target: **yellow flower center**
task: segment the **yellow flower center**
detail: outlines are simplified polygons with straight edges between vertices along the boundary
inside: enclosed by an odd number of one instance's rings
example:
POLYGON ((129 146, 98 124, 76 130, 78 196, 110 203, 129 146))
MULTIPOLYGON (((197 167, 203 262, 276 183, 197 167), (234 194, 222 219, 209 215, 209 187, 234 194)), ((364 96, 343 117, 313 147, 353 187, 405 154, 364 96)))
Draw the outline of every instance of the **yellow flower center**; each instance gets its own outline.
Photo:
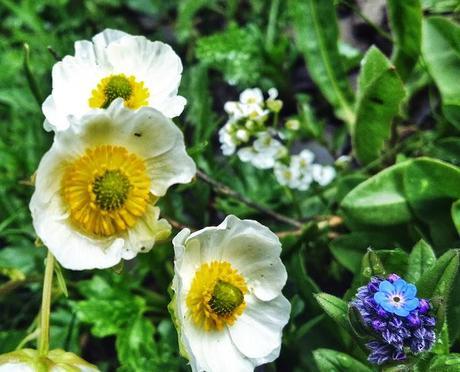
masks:
POLYGON ((110 236, 132 227, 145 212, 149 199, 150 177, 149 179, 144 161, 121 146, 102 145, 86 150, 85 154, 77 159, 67 166, 62 179, 62 194, 69 211, 72 222, 79 228, 85 232, 99 236, 110 236))
POLYGON ((214 262, 202 264, 196 272, 186 299, 186 303, 192 319, 196 325, 203 328, 207 331, 214 330, 222 330, 225 325, 232 325, 243 312, 246 306, 244 296, 248 291, 247 285, 242 275, 227 262, 221 261, 212 261, 214 262))
POLYGON ((137 82, 134 76, 127 76, 124 74, 119 74, 115 75, 110 75, 102 79, 98 84, 96 88, 92 90, 92 94, 88 101, 90 108, 106 108, 117 98, 123 98, 125 106, 132 109, 137 109, 137 108, 148 105, 149 91, 145 86, 143 82, 137 82))

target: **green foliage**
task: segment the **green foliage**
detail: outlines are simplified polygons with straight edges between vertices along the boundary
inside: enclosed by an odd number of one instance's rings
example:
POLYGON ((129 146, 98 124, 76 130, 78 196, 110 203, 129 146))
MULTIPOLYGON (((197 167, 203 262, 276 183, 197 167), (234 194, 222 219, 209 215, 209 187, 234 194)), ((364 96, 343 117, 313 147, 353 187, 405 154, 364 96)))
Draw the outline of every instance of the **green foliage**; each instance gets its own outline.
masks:
MULTIPOLYGON (((284 330, 280 357, 264 369, 271 371, 376 371, 367 361, 367 350, 363 345, 369 334, 348 304, 358 289, 372 277, 395 273, 417 285, 419 297, 431 298, 438 318, 437 343, 433 351, 402 364, 381 367, 387 372, 412 368, 419 372, 460 370, 460 276, 458 272, 460 239, 460 41, 458 0, 387 0, 384 13, 368 14, 358 1, 306 0, 194 1, 101 0, 78 2, 66 0, 0 0, 0 10, 0 226, 0 354, 24 347, 36 348, 45 251, 33 232, 28 204, 33 190, 31 178, 54 137, 42 129, 43 116, 38 104, 51 91, 51 70, 56 59, 46 50, 49 44, 60 57, 72 53, 75 40, 88 39, 108 26, 169 43, 182 59, 184 70, 179 93, 187 99, 186 111, 174 121, 183 129, 187 150, 202 171, 219 185, 211 185, 199 177, 191 184, 174 187, 159 203, 162 217, 170 220, 176 233, 183 226, 198 229, 220 223, 226 214, 258 220, 279 235, 283 244, 282 259, 288 270, 288 282, 283 292, 292 304, 291 318, 284 330), (335 180, 325 187, 313 183, 308 190, 294 190, 279 184, 273 173, 221 154, 218 132, 229 118, 223 108, 226 101, 237 101, 242 89, 250 87, 277 88, 283 107, 270 127, 293 155, 306 148, 313 150, 319 163, 334 164, 337 174, 335 180), (289 120, 298 120, 299 128, 293 131, 284 124, 289 120), (341 155, 352 155, 352 160, 338 159, 341 155), (25 55, 23 42, 29 46, 25 55)), ((98 365, 102 372, 187 371, 186 361, 180 357, 176 333, 167 310, 168 290, 174 273, 172 248, 170 241, 109 271, 70 272, 57 266, 52 298, 51 347, 71 351, 98 365)))
POLYGON ((289 4, 290 12, 296 34, 296 41, 299 51, 303 54, 307 64, 309 72, 323 94, 336 111, 337 116, 352 124, 354 114, 350 104, 352 95, 346 77, 338 49, 338 27, 332 0, 291 0, 289 4))
POLYGON ((318 368, 321 372, 339 372, 343 371, 343 372, 352 370, 358 372, 368 372, 373 371, 362 363, 346 354, 338 352, 333 350, 325 349, 316 349, 313 354, 318 368))
POLYGON ((199 39, 196 49, 197 58, 203 63, 223 73, 226 80, 231 84, 248 85, 255 84, 261 77, 261 67, 263 61, 260 48, 258 46, 261 41, 261 37, 257 28, 249 26, 245 28, 240 28, 232 23, 227 30, 210 36, 199 39))
POLYGON ((356 111, 356 119, 353 129, 353 139, 356 156, 361 163, 367 164, 379 157, 383 149, 385 142, 390 139, 393 118, 399 113, 400 105, 405 95, 404 85, 395 70, 395 68, 377 48, 373 47, 366 54, 362 61, 362 66, 359 78, 356 111))
POLYGON ((444 18, 438 17, 432 17, 425 20, 423 24, 422 53, 427 65, 427 67, 441 94, 443 102, 443 110, 446 118, 454 125, 460 129, 460 90, 459 85, 455 83, 458 76, 458 67, 460 63, 460 26, 444 18))
POLYGON ((392 0, 388 0, 388 14, 392 32, 394 39, 394 44, 392 56, 392 60, 398 71, 398 73, 404 80, 409 76, 417 61, 420 53, 421 41, 422 15, 422 8, 420 0, 410 0, 404 1, 392 0))

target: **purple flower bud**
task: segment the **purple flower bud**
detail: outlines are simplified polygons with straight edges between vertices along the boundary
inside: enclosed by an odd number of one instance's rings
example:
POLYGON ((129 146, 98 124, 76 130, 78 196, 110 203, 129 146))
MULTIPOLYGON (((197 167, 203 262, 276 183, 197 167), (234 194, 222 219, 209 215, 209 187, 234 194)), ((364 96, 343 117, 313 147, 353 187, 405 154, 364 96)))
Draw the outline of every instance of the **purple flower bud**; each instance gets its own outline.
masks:
POLYGON ((380 332, 384 331, 385 330, 387 325, 386 324, 385 322, 378 320, 373 320, 372 323, 372 327, 375 331, 380 332))
POLYGON ((420 326, 421 325, 421 321, 417 313, 418 312, 416 312, 409 314, 409 316, 407 318, 408 321, 410 326, 414 328, 416 328, 420 326))
POLYGON ((387 280, 391 282, 392 283, 393 283, 399 279, 401 279, 399 278, 401 277, 396 274, 393 273, 391 274, 387 277, 387 280))
POLYGON ((431 307, 429 301, 425 299, 420 299, 419 302, 419 309, 418 309, 421 314, 423 314, 427 313, 430 309, 431 307))
POLYGON ((388 313, 382 308, 380 306, 377 310, 377 314, 379 317, 384 319, 388 317, 388 313))
POLYGON ((378 291, 379 285, 381 281, 382 280, 380 280, 376 278, 372 278, 370 282, 368 283, 367 287, 368 291, 372 293, 372 294, 378 291))

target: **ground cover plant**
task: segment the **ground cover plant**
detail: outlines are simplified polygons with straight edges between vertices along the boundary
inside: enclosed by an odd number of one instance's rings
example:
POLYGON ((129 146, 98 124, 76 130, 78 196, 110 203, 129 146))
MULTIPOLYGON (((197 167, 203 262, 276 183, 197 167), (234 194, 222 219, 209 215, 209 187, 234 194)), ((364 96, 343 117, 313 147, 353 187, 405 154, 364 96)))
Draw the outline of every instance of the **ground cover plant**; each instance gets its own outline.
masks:
POLYGON ((460 241, 460 20, 458 0, 264 0, 84 1, 62 0, 0 0, 0 371, 329 371, 460 371, 460 277, 458 273, 460 241))

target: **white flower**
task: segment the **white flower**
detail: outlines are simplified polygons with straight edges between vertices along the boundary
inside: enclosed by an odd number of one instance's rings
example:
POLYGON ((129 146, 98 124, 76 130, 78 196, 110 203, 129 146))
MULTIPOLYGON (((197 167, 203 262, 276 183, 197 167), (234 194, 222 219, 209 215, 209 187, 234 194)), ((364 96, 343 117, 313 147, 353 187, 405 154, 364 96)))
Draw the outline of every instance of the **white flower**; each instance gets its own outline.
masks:
POLYGON ((257 88, 253 88, 251 89, 247 89, 243 91, 240 95, 240 102, 245 105, 255 105, 262 106, 264 102, 264 98, 261 89, 257 88))
POLYGON ((180 59, 170 46, 158 41, 152 42, 142 36, 133 36, 118 30, 107 29, 93 37, 92 42, 84 40, 75 42, 75 56, 67 56, 61 61, 55 64, 52 71, 53 86, 51 95, 43 103, 42 109, 46 119, 44 124, 45 129, 58 131, 67 129, 71 122, 71 117, 79 118, 94 109, 108 107, 117 96, 123 98, 126 106, 132 109, 137 109, 144 106, 154 107, 168 117, 174 117, 180 115, 186 103, 185 98, 177 95, 182 73, 182 64, 180 59))
POLYGON ((167 237, 171 228, 166 220, 158 220, 160 211, 155 205, 156 200, 165 194, 172 184, 190 182, 196 171, 195 162, 186 154, 182 132, 171 121, 155 109, 144 107, 136 111, 125 108, 122 99, 117 99, 108 109, 95 112, 72 124, 68 130, 57 132, 51 149, 44 155, 37 170, 35 189, 30 205, 34 227, 39 237, 64 267, 76 270, 111 267, 123 259, 132 259, 138 252, 150 250, 155 241, 167 237))
POLYGON ((314 153, 307 149, 303 149, 298 155, 293 155, 291 158, 291 166, 299 169, 299 172, 303 173, 308 172, 306 171, 311 172, 311 168, 315 155, 314 157, 314 153))
POLYGON ((278 96, 278 91, 277 89, 273 87, 268 90, 268 94, 269 96, 268 100, 275 100, 278 96))
POLYGON ((233 122, 229 121, 220 129, 218 133, 219 137, 219 141, 221 145, 221 149, 224 155, 229 156, 233 154, 236 150, 236 148, 238 144, 231 132, 233 129, 233 122))
POLYGON ((46 356, 39 355, 38 351, 30 349, 23 349, 1 355, 0 356, 0 372, 33 372, 45 370, 51 372, 64 372, 68 371, 83 372, 99 372, 98 368, 82 359, 75 354, 58 349, 50 351, 46 356))
POLYGON ((190 362, 193 371, 219 372, 224 371, 252 371, 256 366, 270 362, 277 358, 280 352, 282 331, 290 316, 290 305, 281 292, 287 278, 286 270, 280 259, 281 245, 277 236, 264 226, 255 221, 238 219, 234 216, 228 216, 219 226, 206 228, 191 234, 188 229, 181 231, 173 240, 175 252, 175 274, 172 285, 175 295, 171 305, 174 311, 181 346, 190 362))
POLYGON ((237 139, 243 142, 247 142, 248 141, 250 137, 250 133, 246 130, 244 129, 240 129, 236 131, 236 135, 237 139))
POLYGON ((325 165, 325 166, 318 164, 314 164, 312 167, 312 172, 313 180, 317 182, 319 185, 324 186, 328 185, 335 178, 336 174, 336 173, 335 169, 331 166, 325 165))
POLYGON ((254 142, 252 147, 243 147, 238 151, 238 155, 241 161, 250 163, 257 168, 262 169, 270 169, 275 165, 275 161, 283 155, 285 151, 285 147, 277 140, 272 137, 270 133, 266 132, 261 132, 256 136, 258 137, 254 142))
POLYGON ((298 168, 291 167, 281 163, 277 162, 274 167, 274 173, 277 180, 281 185, 286 186, 292 189, 298 188, 300 183, 299 176, 298 168))

